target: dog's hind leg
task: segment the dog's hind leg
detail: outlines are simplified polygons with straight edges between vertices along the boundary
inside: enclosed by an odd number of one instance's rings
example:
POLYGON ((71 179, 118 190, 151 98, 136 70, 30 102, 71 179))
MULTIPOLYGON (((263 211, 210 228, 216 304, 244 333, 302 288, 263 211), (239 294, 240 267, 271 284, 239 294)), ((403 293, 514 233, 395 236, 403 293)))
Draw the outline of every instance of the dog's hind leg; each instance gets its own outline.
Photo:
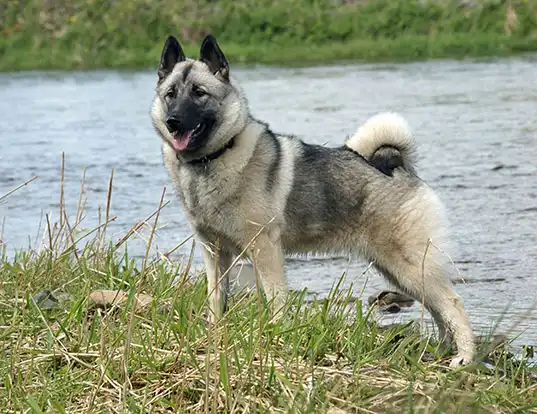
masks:
POLYGON ((378 267, 388 281, 423 304, 433 317, 439 329, 440 339, 446 342, 452 335, 456 345, 458 353, 452 360, 450 365, 453 367, 467 364, 472 362, 474 355, 474 337, 460 297, 455 293, 451 281, 447 278, 448 270, 442 260, 437 260, 441 253, 429 251, 421 261, 414 255, 402 255, 398 257, 391 257, 390 262, 378 267))
POLYGON ((440 340, 444 342, 452 336, 457 348, 457 355, 451 360, 451 367, 471 363, 475 352, 474 336, 461 300, 454 290, 450 277, 452 270, 451 263, 448 255, 439 249, 448 250, 449 244, 447 227, 442 204, 433 191, 424 185, 414 190, 413 196, 406 198, 392 210, 385 211, 375 218, 376 231, 371 234, 370 238, 373 242, 375 261, 381 271, 391 283, 423 304, 433 317, 439 328, 440 340))

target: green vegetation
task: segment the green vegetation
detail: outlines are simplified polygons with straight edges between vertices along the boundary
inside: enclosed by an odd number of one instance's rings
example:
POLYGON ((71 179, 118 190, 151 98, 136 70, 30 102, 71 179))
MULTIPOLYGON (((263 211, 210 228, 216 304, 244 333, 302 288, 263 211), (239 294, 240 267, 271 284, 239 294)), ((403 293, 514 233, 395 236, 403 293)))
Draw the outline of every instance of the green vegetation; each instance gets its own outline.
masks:
MULTIPOLYGON (((22 251, 13 258, 2 255, 0 261, 0 402, 3 412, 132 412, 285 412, 372 413, 401 412, 496 413, 533 412, 537 406, 537 369, 525 361, 516 361, 506 352, 498 349, 486 358, 495 363, 493 369, 481 362, 456 370, 447 369, 447 355, 443 355, 430 337, 424 337, 412 325, 382 329, 362 311, 362 301, 335 287, 328 299, 306 302, 304 292, 293 293, 280 319, 273 318, 259 294, 236 294, 225 317, 215 327, 207 324, 206 285, 202 277, 190 277, 190 259, 174 264, 165 253, 152 260, 151 246, 162 204, 156 212, 132 228, 139 231, 143 225, 151 228, 146 259, 136 262, 120 249, 136 231, 130 231, 116 243, 107 238, 105 223, 92 230, 82 230, 82 207, 71 219, 63 207, 58 224, 46 219, 46 244, 40 252, 22 251), (123 290, 128 299, 118 307, 96 308, 88 296, 97 289, 123 290), (48 304, 33 298, 45 289, 52 291, 57 300, 48 304), (153 298, 147 307, 135 305, 139 293, 149 294, 153 298)), ((0 202, 9 202, 8 194, 0 197, 0 202)), ((78 206, 84 206, 84 189, 78 206)), ((105 211, 106 223, 114 219, 105 211)), ((480 356, 490 354, 481 349, 480 356)))
POLYGON ((505 55, 537 50, 537 0, 495 0, 473 1, 451 0, 221 0, 59 0, 7 0, 0 4, 0 70, 118 68, 155 67, 165 38, 170 34, 176 34, 192 56, 196 56, 200 39, 209 32, 215 35, 232 62, 307 64, 344 60, 386 61, 452 57, 505 55))

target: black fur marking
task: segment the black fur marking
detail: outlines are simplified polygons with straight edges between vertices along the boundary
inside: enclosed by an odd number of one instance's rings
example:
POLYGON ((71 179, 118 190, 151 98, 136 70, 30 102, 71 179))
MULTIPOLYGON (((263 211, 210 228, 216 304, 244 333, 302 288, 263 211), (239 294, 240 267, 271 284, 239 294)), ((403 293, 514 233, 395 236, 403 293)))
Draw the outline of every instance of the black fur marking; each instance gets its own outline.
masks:
POLYGON ((183 80, 182 78, 183 83, 185 83, 193 67, 193 64, 188 64, 190 65, 186 65, 183 72, 183 80))
POLYGON ((180 100, 180 102, 175 106, 173 111, 173 115, 177 120, 180 126, 180 130, 184 131, 194 129, 198 123, 202 120, 203 116, 198 105, 194 101, 192 98, 188 97, 188 98, 180 100))
POLYGON ((267 191, 270 193, 273 189, 277 182, 279 175, 279 171, 282 159, 282 153, 281 142, 273 132, 269 128, 266 131, 266 136, 271 140, 271 144, 274 150, 274 155, 268 171, 266 187, 267 191))
POLYGON ((352 163, 361 163, 365 166, 366 162, 358 158, 353 153, 334 148, 312 145, 301 142, 302 149, 301 154, 297 156, 295 163, 293 187, 290 192, 286 207, 287 222, 293 227, 286 234, 294 234, 295 240, 291 244, 298 243, 306 247, 315 245, 319 239, 329 237, 340 229, 354 225, 355 218, 360 216, 363 204, 367 196, 367 191, 353 180, 342 180, 341 178, 347 176, 346 172, 352 163))
POLYGON ((341 147, 348 151, 355 154, 365 160, 366 162, 385 175, 393 178, 393 171, 397 168, 403 166, 403 161, 399 149, 391 146, 383 146, 378 149, 373 155, 370 160, 366 160, 363 156, 353 149, 347 146, 341 147))
POLYGON ((198 124, 202 124, 204 129, 199 134, 193 135, 185 151, 191 152, 196 151, 203 147, 208 140, 216 123, 216 115, 212 109, 205 109, 202 107, 191 98, 187 97, 175 105, 168 115, 166 122, 169 133, 184 132, 196 129, 198 124))
POLYGON ((170 74, 177 63, 186 60, 186 57, 182 48, 177 39, 173 36, 169 36, 165 43, 162 51, 161 56, 160 62, 158 70, 158 84, 162 83, 163 80, 170 74))
POLYGON ((200 58, 199 60, 207 64, 211 72, 216 75, 218 72, 224 79, 228 80, 229 76, 229 65, 227 60, 224 54, 217 43, 215 38, 209 34, 204 39, 200 48, 200 58))
POLYGON ((399 149, 395 147, 386 145, 379 148, 373 155, 370 160, 370 163, 386 175, 393 176, 393 171, 397 168, 404 166, 403 159, 401 153, 399 149))

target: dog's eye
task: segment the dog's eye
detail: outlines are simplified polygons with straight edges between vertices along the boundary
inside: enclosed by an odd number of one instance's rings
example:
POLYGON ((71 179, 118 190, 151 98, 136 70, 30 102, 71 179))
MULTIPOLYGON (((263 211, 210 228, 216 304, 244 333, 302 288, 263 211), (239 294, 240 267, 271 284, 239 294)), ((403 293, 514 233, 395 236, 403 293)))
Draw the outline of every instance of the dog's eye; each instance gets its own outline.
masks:
POLYGON ((175 88, 170 88, 166 93, 165 97, 167 101, 168 100, 173 99, 175 96, 175 92, 176 94, 175 88))
POLYGON ((202 97, 202 96, 206 95, 206 92, 202 89, 194 85, 192 90, 195 96, 196 95, 198 97, 202 97))

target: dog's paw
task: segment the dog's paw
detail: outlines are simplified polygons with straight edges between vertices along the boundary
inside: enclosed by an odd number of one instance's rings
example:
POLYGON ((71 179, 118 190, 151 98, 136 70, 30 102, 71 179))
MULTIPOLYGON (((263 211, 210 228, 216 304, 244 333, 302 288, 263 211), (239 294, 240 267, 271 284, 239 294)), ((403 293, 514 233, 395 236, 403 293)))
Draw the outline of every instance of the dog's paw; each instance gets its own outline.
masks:
POLYGON ((450 365, 451 368, 455 368, 470 364, 472 363, 472 358, 468 356, 462 355, 457 355, 451 360, 450 365))

